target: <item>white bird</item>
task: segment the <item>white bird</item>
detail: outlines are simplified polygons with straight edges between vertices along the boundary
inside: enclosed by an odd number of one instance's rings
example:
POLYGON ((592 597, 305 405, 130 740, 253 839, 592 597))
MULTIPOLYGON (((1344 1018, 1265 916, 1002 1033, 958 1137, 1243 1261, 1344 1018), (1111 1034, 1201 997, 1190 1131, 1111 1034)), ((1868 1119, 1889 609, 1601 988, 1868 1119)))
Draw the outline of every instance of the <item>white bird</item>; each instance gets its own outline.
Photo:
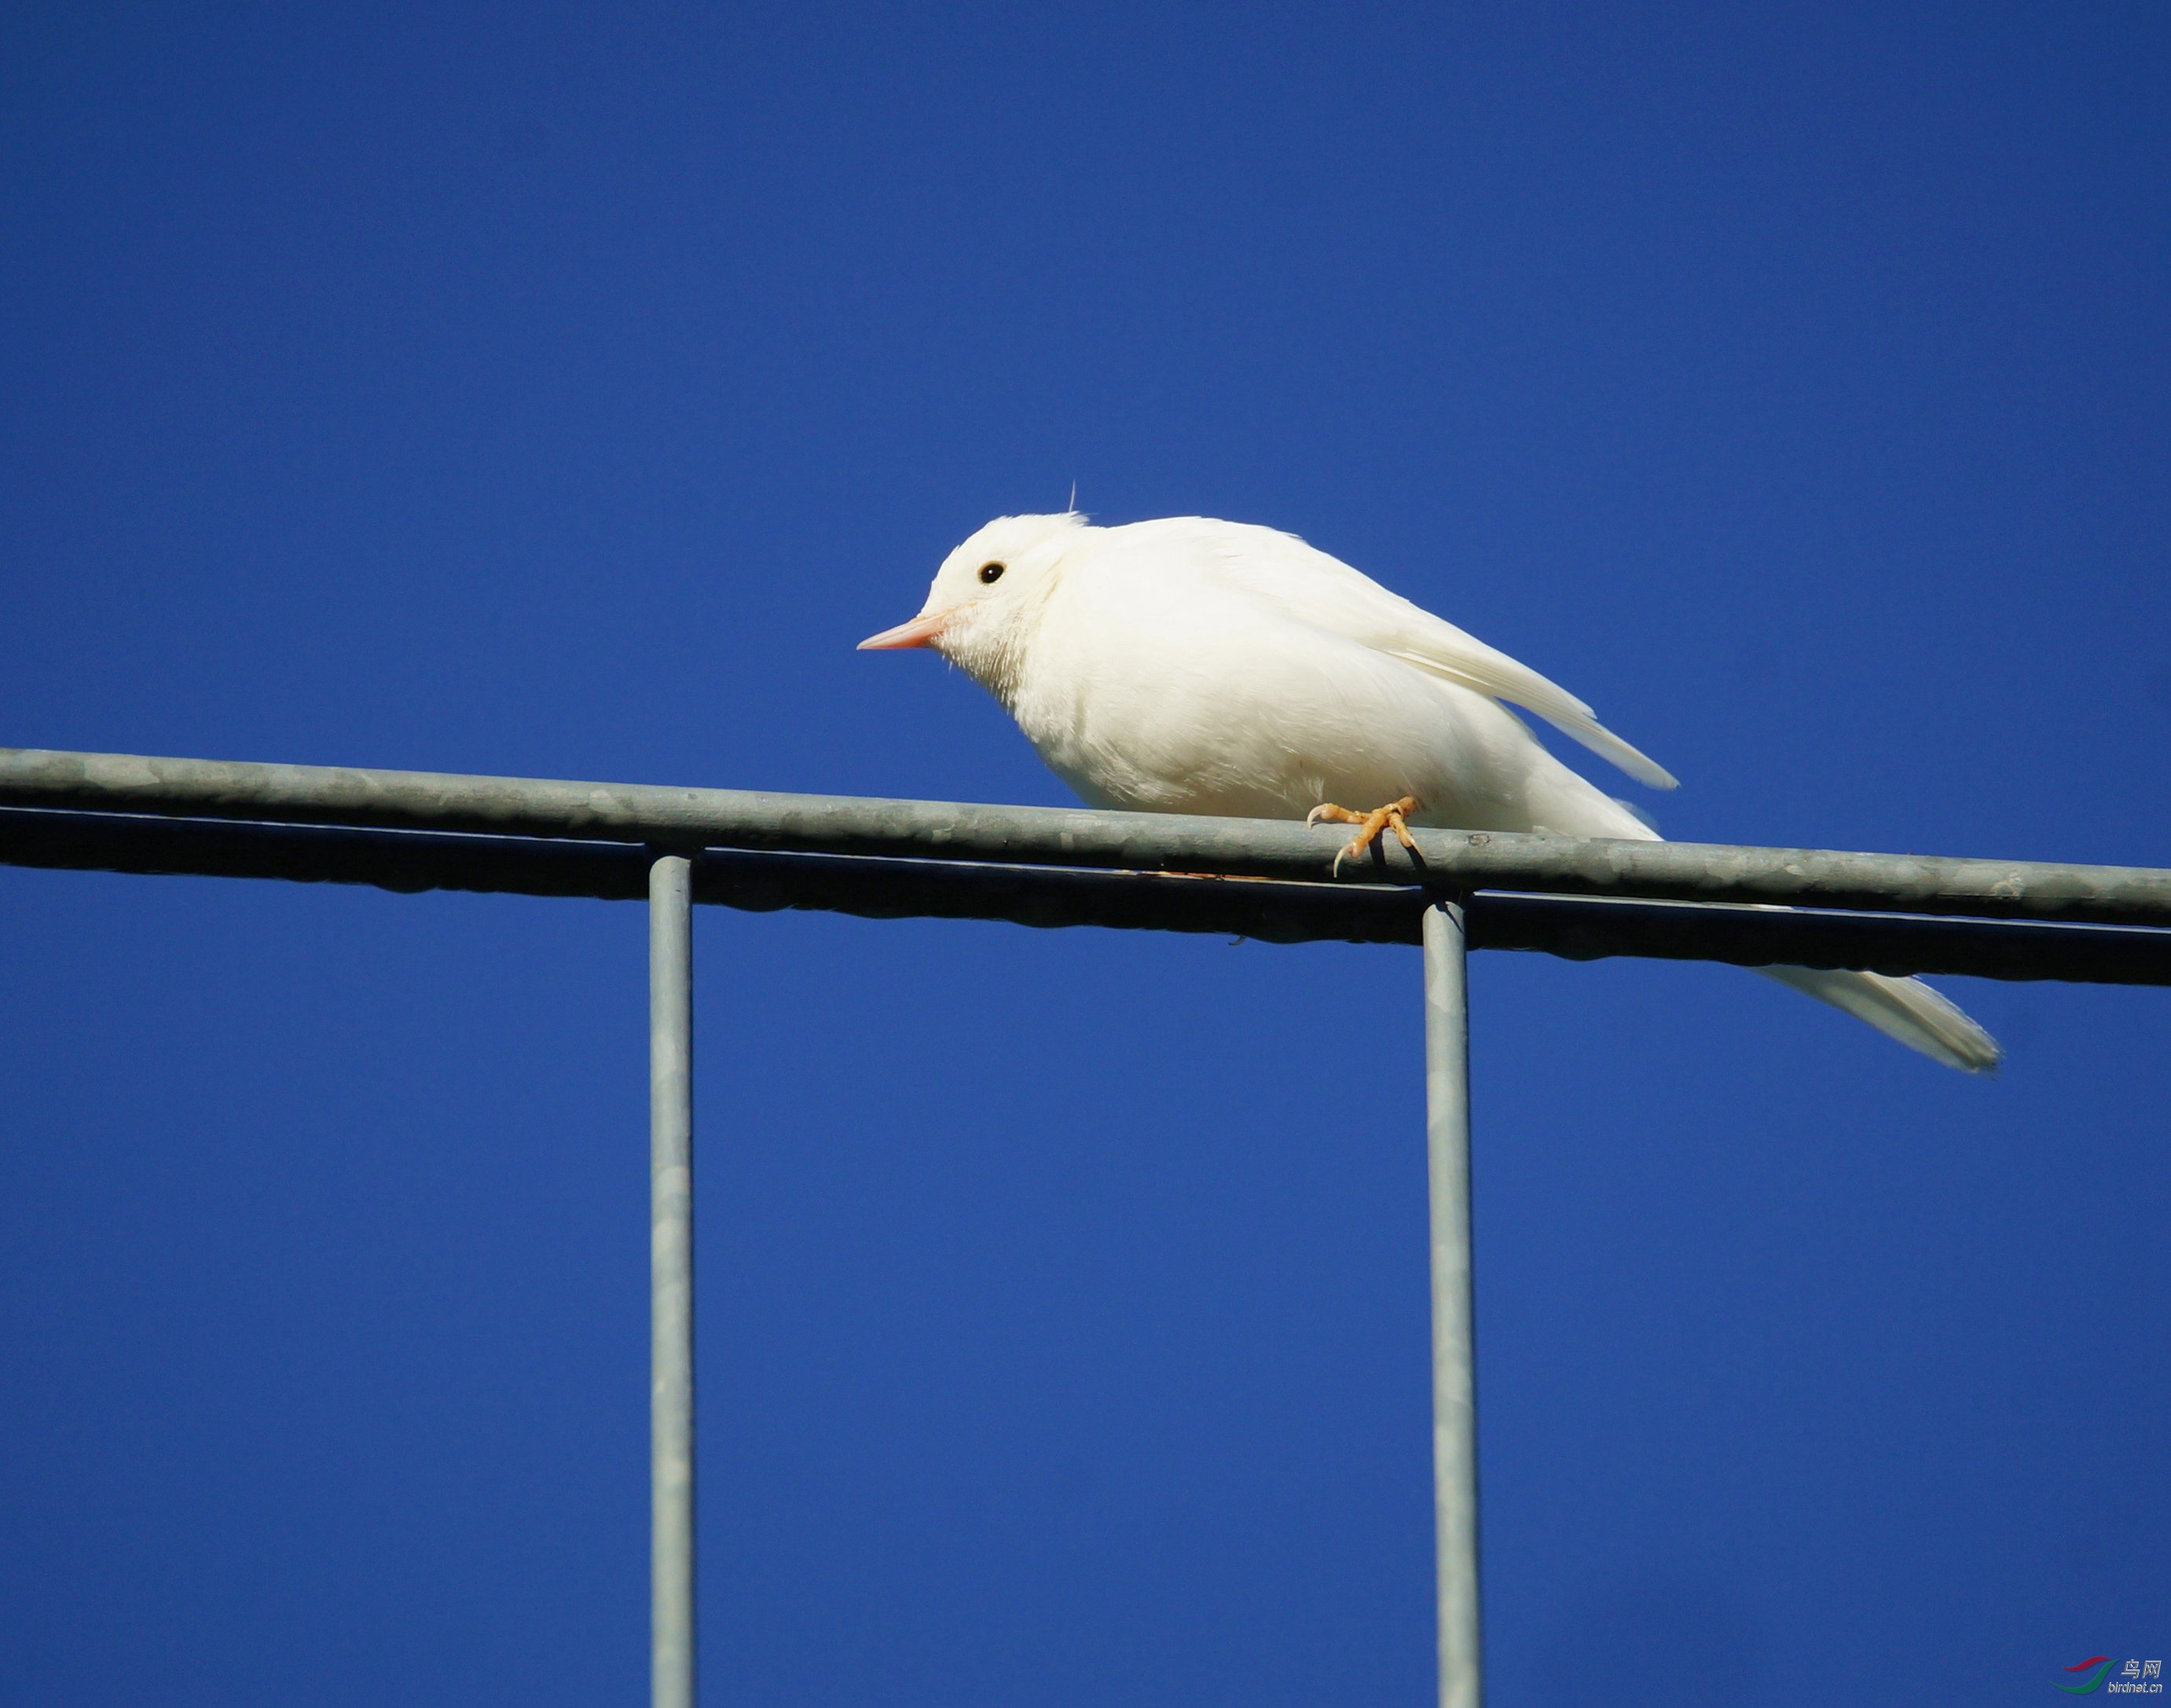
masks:
MULTIPOLYGON (((1545 677, 1294 536, 1260 526, 1187 517, 1100 528, 1074 512, 995 519, 944 560, 918 617, 861 642, 862 650, 930 646, 991 691, 1053 771, 1091 805, 1117 809, 1262 817, 1329 817, 1362 827, 1348 853, 1403 825, 1656 840, 1638 816, 1555 758, 1504 702, 1525 708, 1646 784, 1674 788, 1671 774, 1596 721, 1589 706, 1545 677), (1346 811, 1335 801, 1393 803, 1364 813, 1346 811)), ((1767 975, 1849 1013, 1940 1062, 1972 1072, 1996 1066, 1999 1046, 1957 1006, 1922 982, 1862 972, 1773 966, 1767 975)))

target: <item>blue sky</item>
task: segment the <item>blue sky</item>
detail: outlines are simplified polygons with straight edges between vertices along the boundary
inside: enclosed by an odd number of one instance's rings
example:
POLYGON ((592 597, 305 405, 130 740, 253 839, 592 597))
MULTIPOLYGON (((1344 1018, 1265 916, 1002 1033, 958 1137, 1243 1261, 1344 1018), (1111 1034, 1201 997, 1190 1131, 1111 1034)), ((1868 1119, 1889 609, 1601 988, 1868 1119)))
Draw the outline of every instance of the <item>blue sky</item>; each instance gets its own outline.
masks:
MULTIPOLYGON (((2171 29, 2152 7, 1149 8, 11 8, 0 69, 0 741, 16 745, 1047 803, 1066 798, 990 700, 929 657, 855 655, 858 638, 912 613, 941 555, 989 515, 1078 503, 1105 521, 1204 512, 1295 529, 1566 683, 1684 779, 1660 822, 1695 838, 2169 864, 2171 29)), ((1430 1566, 1418 972, 1413 952, 705 912, 697 924, 704 1700, 717 1704, 1419 1702, 1430 1689, 1430 1566)), ((0 1674, 25 1702, 591 1703, 646 1689, 645 933, 631 906, 0 871, 0 1674)), ((2168 1652, 2166 993, 1949 983, 2012 1052, 1997 1080, 1970 1083, 1763 982, 1725 969, 1493 956, 1472 969, 1487 1632, 1498 1705, 2044 1701, 2073 1660, 2168 1652)))

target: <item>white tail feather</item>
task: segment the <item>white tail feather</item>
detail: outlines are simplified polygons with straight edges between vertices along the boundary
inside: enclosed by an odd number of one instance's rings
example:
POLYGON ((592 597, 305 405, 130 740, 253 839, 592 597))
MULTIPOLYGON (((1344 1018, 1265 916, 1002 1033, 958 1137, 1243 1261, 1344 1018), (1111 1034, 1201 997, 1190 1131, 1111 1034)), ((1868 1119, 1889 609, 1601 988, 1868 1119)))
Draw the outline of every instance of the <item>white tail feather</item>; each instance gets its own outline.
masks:
POLYGON ((1757 969, 1776 981, 1836 1007, 1943 1064, 1974 1074, 1993 1070, 2002 1060, 2002 1050, 1988 1033, 1950 1000, 1918 979, 1893 977, 1872 972, 1817 970, 1788 966, 1757 969))
MULTIPOLYGON (((1999 1065, 2003 1054, 1997 1042, 1957 1005, 1919 979, 1895 977, 1864 972, 1821 970, 1782 966, 1756 969, 1774 980, 1838 1009, 1942 1063, 1970 1073, 1988 1072, 1999 1065)), ((1609 798, 1579 776, 1573 779, 1581 788, 1556 829, 1570 833, 1632 840, 1659 840, 1657 831, 1632 804, 1609 798)), ((1758 910, 1788 911, 1766 904, 1758 910)))

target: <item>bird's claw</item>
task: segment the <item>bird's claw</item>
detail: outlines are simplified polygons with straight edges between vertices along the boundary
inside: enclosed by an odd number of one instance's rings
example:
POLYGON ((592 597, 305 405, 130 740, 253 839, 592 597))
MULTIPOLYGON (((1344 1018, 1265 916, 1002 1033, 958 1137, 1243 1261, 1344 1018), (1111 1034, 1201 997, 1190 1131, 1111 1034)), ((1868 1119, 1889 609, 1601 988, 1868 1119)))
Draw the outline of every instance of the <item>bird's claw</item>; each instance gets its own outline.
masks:
POLYGON ((1414 797, 1406 796, 1368 813, 1355 812, 1332 803, 1324 803, 1313 808, 1306 817, 1307 827, 1323 822, 1348 823, 1359 827, 1356 836, 1336 854, 1330 875, 1338 878, 1340 866, 1344 858, 1361 857, 1373 849, 1381 833, 1391 828, 1402 845, 1414 856, 1418 847, 1409 833, 1405 816, 1419 809, 1420 802, 1414 797))

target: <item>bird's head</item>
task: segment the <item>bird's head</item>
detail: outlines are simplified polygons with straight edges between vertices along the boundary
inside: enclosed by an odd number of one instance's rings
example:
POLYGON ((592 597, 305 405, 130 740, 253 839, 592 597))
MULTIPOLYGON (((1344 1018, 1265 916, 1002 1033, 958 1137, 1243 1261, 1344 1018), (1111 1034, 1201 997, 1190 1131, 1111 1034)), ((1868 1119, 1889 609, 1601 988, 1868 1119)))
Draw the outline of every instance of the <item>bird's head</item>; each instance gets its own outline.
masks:
POLYGON ((996 692, 1003 694, 1038 618, 1042 604, 1066 552, 1089 527, 1080 514, 1072 511, 1058 514, 1000 517, 984 525, 951 553, 938 569, 920 613, 910 620, 859 643, 861 651, 931 646, 996 692))

